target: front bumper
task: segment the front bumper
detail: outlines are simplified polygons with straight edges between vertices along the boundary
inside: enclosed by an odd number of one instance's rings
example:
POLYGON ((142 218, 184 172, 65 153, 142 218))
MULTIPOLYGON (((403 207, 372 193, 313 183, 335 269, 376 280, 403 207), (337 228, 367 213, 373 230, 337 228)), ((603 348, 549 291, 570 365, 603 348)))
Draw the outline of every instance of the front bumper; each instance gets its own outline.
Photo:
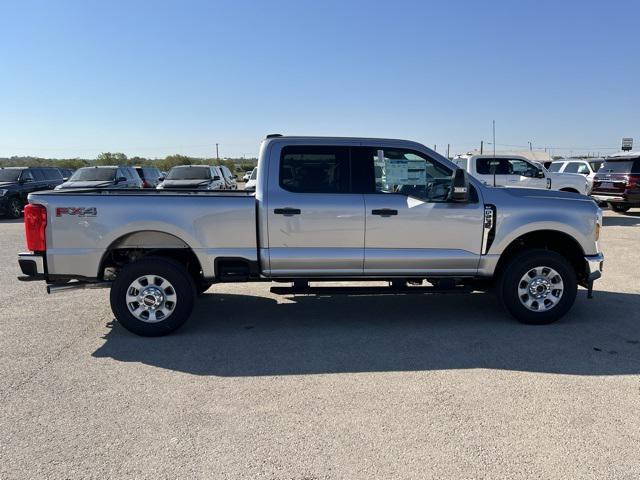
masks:
POLYGON ((23 281, 42 280, 46 279, 44 256, 40 254, 28 252, 18 253, 18 262, 23 275, 18 279, 23 281))
POLYGON ((604 261, 604 256, 602 252, 597 254, 584 257, 587 265, 587 281, 590 283, 600 278, 601 278, 602 274, 604 261))

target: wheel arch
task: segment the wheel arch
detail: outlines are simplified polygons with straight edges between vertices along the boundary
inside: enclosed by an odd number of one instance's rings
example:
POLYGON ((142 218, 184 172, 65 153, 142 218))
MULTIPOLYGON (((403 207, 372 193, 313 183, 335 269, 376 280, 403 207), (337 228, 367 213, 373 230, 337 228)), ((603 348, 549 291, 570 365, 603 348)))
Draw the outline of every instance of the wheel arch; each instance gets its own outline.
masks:
POLYGON ((157 230, 142 230, 123 234, 111 242, 103 254, 98 268, 97 277, 105 280, 105 269, 112 267, 117 269, 127 264, 148 256, 170 258, 181 263, 196 280, 203 276, 203 265, 192 247, 182 239, 173 234, 157 230))
POLYGON ((586 276, 588 276, 588 269, 584 258, 585 253, 580 243, 567 233, 556 230, 538 230, 526 233, 516 238, 504 249, 496 266, 494 274, 494 278, 499 278, 510 261, 517 255, 523 251, 529 249, 541 249, 553 251, 561 255, 569 261, 576 273, 579 283, 584 283, 586 276))

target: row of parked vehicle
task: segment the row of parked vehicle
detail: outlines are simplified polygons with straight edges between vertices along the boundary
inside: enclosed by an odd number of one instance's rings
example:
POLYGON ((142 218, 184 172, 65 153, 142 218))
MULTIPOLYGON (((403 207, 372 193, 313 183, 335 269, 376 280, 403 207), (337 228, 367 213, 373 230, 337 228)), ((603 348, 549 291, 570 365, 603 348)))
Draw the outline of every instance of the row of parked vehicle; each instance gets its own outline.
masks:
POLYGON ((0 216, 20 218, 29 193, 45 190, 62 190, 86 188, 122 189, 153 188, 227 190, 234 190, 238 188, 236 180, 229 168, 225 166, 193 165, 171 167, 168 173, 162 172, 156 167, 142 166, 138 167, 124 166, 100 166, 82 167, 77 170, 49 167, 14 167, 0 168, 0 216))
POLYGON ((634 207, 640 207, 640 152, 625 152, 599 159, 561 159, 546 164, 517 155, 462 155, 452 161, 487 185, 494 186, 549 189, 590 195, 601 206, 608 206, 616 212, 623 213, 634 207))

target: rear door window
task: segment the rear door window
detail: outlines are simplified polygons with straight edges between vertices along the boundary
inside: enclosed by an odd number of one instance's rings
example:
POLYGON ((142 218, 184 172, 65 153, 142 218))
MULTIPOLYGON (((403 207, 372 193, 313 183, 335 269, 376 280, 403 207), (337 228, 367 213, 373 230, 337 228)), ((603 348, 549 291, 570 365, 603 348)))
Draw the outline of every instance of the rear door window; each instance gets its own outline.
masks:
POLYGON ((46 179, 43 169, 35 168, 31 169, 30 170, 31 174, 33 175, 34 181, 38 182, 45 181, 46 179))
POLYGON ((349 147, 325 146, 287 146, 282 149, 280 161, 279 178, 279 185, 285 190, 298 193, 349 193, 350 188, 349 147))
POLYGON ((476 158, 476 170, 478 174, 487 175, 504 175, 509 174, 509 170, 510 168, 509 164, 508 159, 504 158, 490 158, 485 157, 481 158, 476 158))

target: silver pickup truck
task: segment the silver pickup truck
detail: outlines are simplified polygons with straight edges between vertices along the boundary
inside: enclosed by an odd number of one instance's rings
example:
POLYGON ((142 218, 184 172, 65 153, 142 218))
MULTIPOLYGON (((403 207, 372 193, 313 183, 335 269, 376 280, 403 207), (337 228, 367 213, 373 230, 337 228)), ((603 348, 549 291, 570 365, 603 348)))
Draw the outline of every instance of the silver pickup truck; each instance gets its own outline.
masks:
POLYGON ((388 287, 343 287, 347 293, 363 288, 366 293, 420 293, 436 291, 495 291, 508 312, 523 323, 547 324, 563 316, 575 302, 578 284, 590 290, 602 271, 603 257, 598 244, 603 212, 587 196, 557 191, 486 186, 435 152, 416 142, 386 139, 267 136, 260 148, 256 191, 114 190, 81 190, 31 193, 24 215, 28 252, 18 254, 23 280, 46 280, 49 292, 75 288, 108 286, 113 314, 124 327, 140 335, 153 336, 169 333, 187 321, 198 295, 215 283, 262 281, 290 282, 292 286, 272 287, 275 292, 311 294, 328 287, 310 287, 308 282, 382 280, 388 287))

